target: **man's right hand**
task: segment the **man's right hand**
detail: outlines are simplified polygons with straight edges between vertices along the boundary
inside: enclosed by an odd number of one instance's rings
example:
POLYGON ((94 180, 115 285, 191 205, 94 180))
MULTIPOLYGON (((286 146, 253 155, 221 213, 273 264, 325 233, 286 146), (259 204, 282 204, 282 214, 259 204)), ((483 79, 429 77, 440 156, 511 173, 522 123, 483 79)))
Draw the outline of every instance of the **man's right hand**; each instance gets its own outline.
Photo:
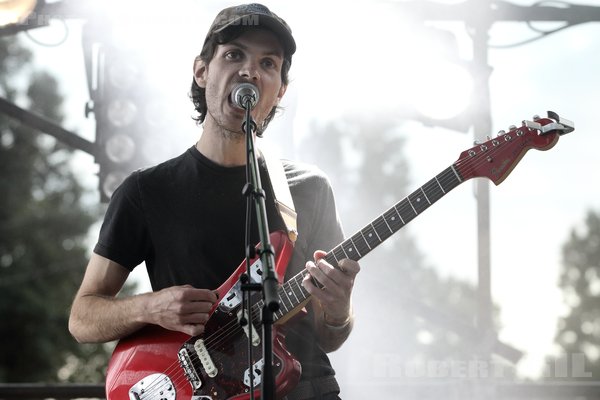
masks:
POLYGON ((159 325, 167 329, 182 332, 194 337, 204 332, 205 325, 209 318, 210 312, 213 306, 218 300, 215 292, 207 289, 198 289, 188 285, 167 288, 151 294, 148 300, 148 307, 149 317, 152 323, 159 325))

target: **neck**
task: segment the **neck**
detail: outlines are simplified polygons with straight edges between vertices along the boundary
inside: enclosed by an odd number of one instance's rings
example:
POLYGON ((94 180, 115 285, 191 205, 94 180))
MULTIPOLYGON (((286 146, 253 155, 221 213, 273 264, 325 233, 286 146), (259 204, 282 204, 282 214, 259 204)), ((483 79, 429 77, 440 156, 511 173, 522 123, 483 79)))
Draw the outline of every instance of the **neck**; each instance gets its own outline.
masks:
POLYGON ((204 130, 196 146, 199 152, 212 161, 220 165, 228 167, 246 165, 246 135, 238 132, 232 132, 220 127, 216 129, 205 125, 204 130))

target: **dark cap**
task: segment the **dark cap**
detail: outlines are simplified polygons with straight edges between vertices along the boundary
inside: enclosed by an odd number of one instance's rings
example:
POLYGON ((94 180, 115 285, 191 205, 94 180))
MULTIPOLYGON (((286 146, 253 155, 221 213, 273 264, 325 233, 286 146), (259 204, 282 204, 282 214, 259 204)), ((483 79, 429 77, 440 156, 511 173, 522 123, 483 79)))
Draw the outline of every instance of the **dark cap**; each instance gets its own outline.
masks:
POLYGON ((208 32, 205 40, 205 44, 211 36, 232 27, 263 27, 275 33, 282 44, 284 48, 285 55, 291 57, 296 50, 296 45, 289 26, 285 21, 269 10, 265 5, 255 3, 231 7, 224 9, 217 15, 208 32))

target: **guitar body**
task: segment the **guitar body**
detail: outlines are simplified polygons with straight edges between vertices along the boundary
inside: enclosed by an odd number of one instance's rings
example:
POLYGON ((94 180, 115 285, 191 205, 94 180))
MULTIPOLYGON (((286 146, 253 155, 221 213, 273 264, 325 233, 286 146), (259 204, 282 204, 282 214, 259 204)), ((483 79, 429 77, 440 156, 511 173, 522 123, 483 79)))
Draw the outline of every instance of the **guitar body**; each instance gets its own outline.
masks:
MULTIPOLYGON (((108 367, 106 382, 107 400, 137 399, 212 400, 223 399, 250 399, 250 374, 254 375, 253 386, 258 397, 261 380, 262 358, 262 332, 259 309, 252 312, 252 328, 243 329, 238 322, 242 312, 239 278, 247 269, 243 262, 226 282, 217 290, 220 301, 213 309, 203 334, 195 337, 156 326, 149 326, 120 341, 114 351, 108 367), (253 369, 248 369, 248 335, 253 339, 252 351, 253 369)), ((282 397, 297 384, 301 371, 300 363, 284 348, 284 334, 282 326, 274 325, 273 330, 273 369, 275 376, 275 386, 278 397, 282 397)), ((276 232, 271 235, 271 241, 276 251, 276 273, 282 280, 292 251, 292 245, 284 233, 276 232)), ((253 281, 260 278, 262 265, 258 258, 251 261, 253 281)))

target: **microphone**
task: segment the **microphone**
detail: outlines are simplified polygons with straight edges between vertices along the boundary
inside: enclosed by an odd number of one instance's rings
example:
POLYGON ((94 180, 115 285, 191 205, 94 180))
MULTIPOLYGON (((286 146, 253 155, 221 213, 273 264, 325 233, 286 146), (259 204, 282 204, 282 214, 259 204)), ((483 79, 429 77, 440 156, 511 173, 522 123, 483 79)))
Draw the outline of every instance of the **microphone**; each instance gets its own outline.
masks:
POLYGON ((240 108, 245 109, 248 107, 249 109, 253 109, 256 105, 259 99, 259 92, 258 88, 254 85, 249 83, 241 83, 235 87, 231 94, 231 100, 233 104, 240 108))

